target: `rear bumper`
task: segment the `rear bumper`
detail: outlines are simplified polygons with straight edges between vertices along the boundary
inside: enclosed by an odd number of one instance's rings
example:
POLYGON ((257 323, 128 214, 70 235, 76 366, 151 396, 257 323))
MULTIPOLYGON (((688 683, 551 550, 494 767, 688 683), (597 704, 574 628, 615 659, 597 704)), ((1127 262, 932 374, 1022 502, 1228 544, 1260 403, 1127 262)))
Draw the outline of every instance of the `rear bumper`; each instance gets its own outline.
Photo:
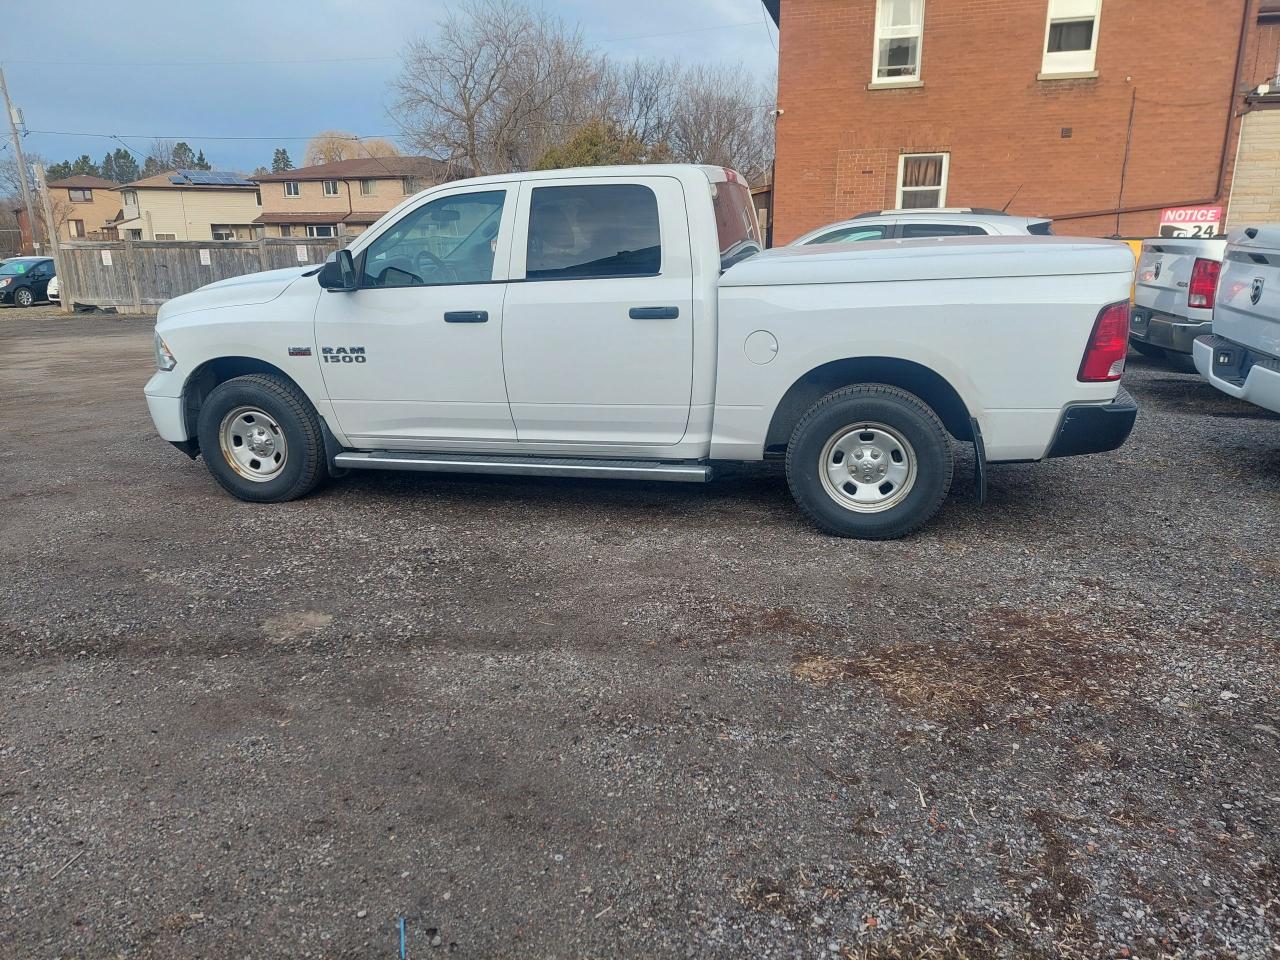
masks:
POLYGON ((1113 402, 1102 404, 1076 404, 1066 407, 1048 454, 1050 458, 1077 456, 1111 451, 1123 445, 1130 435, 1137 416, 1138 406, 1131 396, 1122 386, 1113 402))
POLYGON ((1254 351, 1223 337, 1205 336, 1195 341, 1193 356, 1197 370, 1210 384, 1223 393, 1280 414, 1280 359, 1254 351))
POLYGON ((1136 307, 1131 311, 1130 330, 1130 339, 1135 340, 1178 353, 1191 354, 1196 339, 1211 332, 1212 326, 1210 321, 1193 321, 1186 318, 1158 313, 1143 307, 1136 307))

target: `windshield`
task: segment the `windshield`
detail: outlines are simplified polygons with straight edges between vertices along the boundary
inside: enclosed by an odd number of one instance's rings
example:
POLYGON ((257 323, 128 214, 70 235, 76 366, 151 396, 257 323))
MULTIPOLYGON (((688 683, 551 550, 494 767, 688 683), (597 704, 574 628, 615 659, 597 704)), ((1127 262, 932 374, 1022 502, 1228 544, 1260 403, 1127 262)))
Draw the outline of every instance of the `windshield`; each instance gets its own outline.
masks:
POLYGON ((738 180, 712 184, 713 203, 717 228, 722 271, 760 251, 764 246, 749 189, 738 180))

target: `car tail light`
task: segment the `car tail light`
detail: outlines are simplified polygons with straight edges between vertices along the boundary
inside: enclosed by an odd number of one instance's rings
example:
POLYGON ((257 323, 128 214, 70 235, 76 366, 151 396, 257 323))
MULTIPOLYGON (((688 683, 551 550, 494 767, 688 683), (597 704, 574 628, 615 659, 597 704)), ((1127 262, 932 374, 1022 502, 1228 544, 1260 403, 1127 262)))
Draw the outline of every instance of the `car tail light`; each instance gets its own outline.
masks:
POLYGON ((1105 307, 1099 314, 1092 330, 1077 377, 1080 382, 1106 382, 1119 380, 1124 369, 1128 346, 1130 302, 1124 301, 1105 307))
POLYGON ((1188 305, 1193 308, 1210 309, 1214 307, 1216 290, 1222 265, 1219 261, 1201 258, 1196 258, 1193 268, 1189 288, 1188 305))

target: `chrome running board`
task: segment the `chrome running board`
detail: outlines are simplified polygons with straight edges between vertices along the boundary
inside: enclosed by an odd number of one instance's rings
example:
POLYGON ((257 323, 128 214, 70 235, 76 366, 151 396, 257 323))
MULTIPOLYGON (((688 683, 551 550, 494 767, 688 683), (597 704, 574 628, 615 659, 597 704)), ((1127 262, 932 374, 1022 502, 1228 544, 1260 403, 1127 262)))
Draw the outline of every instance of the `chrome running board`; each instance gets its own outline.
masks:
POLYGON ((486 456, 385 451, 361 452, 347 451, 335 455, 333 462, 335 467, 349 469, 378 469, 449 473, 539 476, 570 478, 602 478, 675 482, 703 483, 712 480, 712 468, 708 464, 696 462, 671 462, 574 458, 486 456))

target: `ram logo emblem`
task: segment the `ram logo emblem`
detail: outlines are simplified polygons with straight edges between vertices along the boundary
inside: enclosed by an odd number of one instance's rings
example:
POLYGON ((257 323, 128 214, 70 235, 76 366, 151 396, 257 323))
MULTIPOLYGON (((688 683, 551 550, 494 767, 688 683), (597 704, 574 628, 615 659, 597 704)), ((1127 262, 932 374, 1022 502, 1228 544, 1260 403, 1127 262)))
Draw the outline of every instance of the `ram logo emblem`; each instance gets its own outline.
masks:
POLYGON ((1253 305, 1258 305, 1262 297, 1264 289, 1264 278, 1255 278, 1252 284, 1251 301, 1253 305))

